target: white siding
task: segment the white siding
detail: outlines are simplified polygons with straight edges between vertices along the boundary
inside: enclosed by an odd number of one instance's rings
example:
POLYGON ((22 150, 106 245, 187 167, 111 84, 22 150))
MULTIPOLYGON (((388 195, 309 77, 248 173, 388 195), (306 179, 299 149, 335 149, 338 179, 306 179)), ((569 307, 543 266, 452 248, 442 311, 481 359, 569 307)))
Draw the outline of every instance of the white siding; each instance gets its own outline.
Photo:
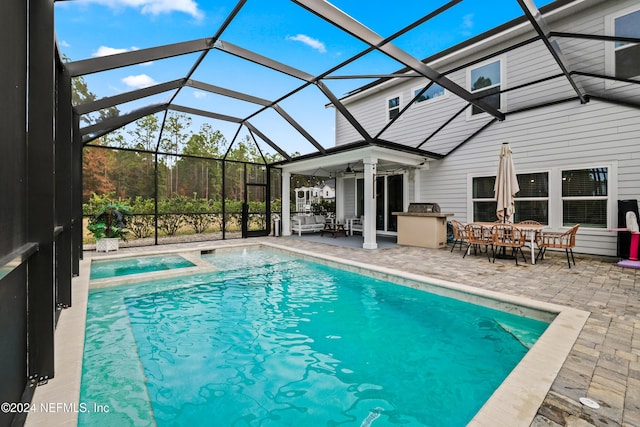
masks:
POLYGON ((343 190, 344 194, 344 211, 345 219, 355 217, 355 178, 348 178, 344 180, 343 190))
MULTIPOLYGON (((599 165, 613 165, 610 171, 612 207, 616 205, 618 199, 639 199, 638 174, 640 167, 640 111, 595 101, 582 105, 576 102, 571 102, 510 116, 506 121, 497 123, 441 161, 432 162, 429 170, 422 172, 421 200, 438 202, 443 211, 454 212, 456 220, 467 221, 472 219, 468 208, 470 200, 469 176, 488 176, 496 173, 500 143, 510 142, 517 172, 534 172, 557 168, 585 167, 599 165)), ((576 252, 616 256, 616 234, 602 230, 581 229, 578 235, 576 252)), ((617 227, 617 212, 610 209, 610 227, 617 227)))

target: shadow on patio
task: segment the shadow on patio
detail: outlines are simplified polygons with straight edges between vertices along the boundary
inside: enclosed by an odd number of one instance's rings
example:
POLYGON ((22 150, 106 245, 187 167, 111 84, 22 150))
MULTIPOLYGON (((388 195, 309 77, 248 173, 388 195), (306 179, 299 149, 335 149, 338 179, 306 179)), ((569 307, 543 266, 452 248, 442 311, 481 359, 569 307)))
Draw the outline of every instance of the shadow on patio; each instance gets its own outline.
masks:
MULTIPOLYGON (((326 234, 322 235, 319 233, 307 233, 300 236, 296 234, 289 236, 278 238, 285 240, 298 240, 306 242, 326 244, 341 247, 368 250, 362 248, 363 244, 363 239, 362 235, 345 236, 343 235, 334 238, 331 234, 326 234)), ((377 236, 377 241, 378 249, 385 249, 395 247, 397 246, 397 240, 395 236, 377 236)))

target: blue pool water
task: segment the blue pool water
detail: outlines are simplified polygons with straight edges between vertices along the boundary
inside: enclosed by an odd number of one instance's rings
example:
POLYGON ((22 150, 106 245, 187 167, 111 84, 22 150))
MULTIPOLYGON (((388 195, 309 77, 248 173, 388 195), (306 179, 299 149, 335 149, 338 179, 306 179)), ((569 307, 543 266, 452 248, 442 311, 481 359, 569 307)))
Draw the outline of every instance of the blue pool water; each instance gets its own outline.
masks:
POLYGON ((93 260, 91 266, 91 270, 90 279, 98 279, 122 276, 126 275, 151 272, 179 268, 192 267, 195 265, 180 255, 169 254, 169 255, 146 256, 135 258, 128 258, 108 260, 93 260))
POLYGON ((143 284, 90 291, 80 402, 110 406, 109 414, 80 413, 80 426, 131 425, 184 426, 384 426, 388 425, 465 426, 549 324, 505 313, 274 253, 261 251, 203 256, 222 271, 143 284))

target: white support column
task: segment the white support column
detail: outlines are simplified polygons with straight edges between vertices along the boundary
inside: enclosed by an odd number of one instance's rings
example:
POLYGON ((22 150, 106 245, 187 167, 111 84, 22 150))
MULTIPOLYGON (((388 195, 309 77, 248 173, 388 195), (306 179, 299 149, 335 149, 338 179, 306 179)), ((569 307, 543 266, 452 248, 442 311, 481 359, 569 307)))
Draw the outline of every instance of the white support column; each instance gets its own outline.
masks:
POLYGON ((376 208, 375 185, 375 179, 377 160, 364 160, 364 213, 363 236, 364 238, 363 249, 377 249, 376 232, 376 208))
POLYGON ((421 202, 421 198, 420 194, 421 190, 421 170, 418 168, 413 170, 414 190, 414 202, 421 202))
POLYGON ((291 173, 282 171, 282 216, 281 220, 282 228, 282 236, 291 236, 291 228, 290 219, 291 215, 290 208, 290 197, 291 173))
POLYGON ((335 177, 336 186, 335 191, 336 213, 336 220, 341 221, 343 224, 345 221, 345 210, 344 205, 345 207, 344 192, 344 177, 335 177))

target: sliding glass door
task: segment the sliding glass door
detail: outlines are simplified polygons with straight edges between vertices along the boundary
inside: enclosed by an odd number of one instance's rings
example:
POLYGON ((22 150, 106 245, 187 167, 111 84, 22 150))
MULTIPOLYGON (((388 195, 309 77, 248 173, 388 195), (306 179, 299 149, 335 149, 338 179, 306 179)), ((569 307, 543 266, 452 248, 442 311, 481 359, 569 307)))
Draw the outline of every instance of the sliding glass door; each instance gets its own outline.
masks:
MULTIPOLYGON (((376 230, 384 232, 397 232, 397 217, 391 214, 394 212, 401 212, 404 208, 404 175, 399 175, 377 176, 375 181, 376 201, 376 215, 375 219, 376 225, 376 230)), ((356 204, 357 216, 364 214, 364 179, 360 178, 356 180, 356 204)))

